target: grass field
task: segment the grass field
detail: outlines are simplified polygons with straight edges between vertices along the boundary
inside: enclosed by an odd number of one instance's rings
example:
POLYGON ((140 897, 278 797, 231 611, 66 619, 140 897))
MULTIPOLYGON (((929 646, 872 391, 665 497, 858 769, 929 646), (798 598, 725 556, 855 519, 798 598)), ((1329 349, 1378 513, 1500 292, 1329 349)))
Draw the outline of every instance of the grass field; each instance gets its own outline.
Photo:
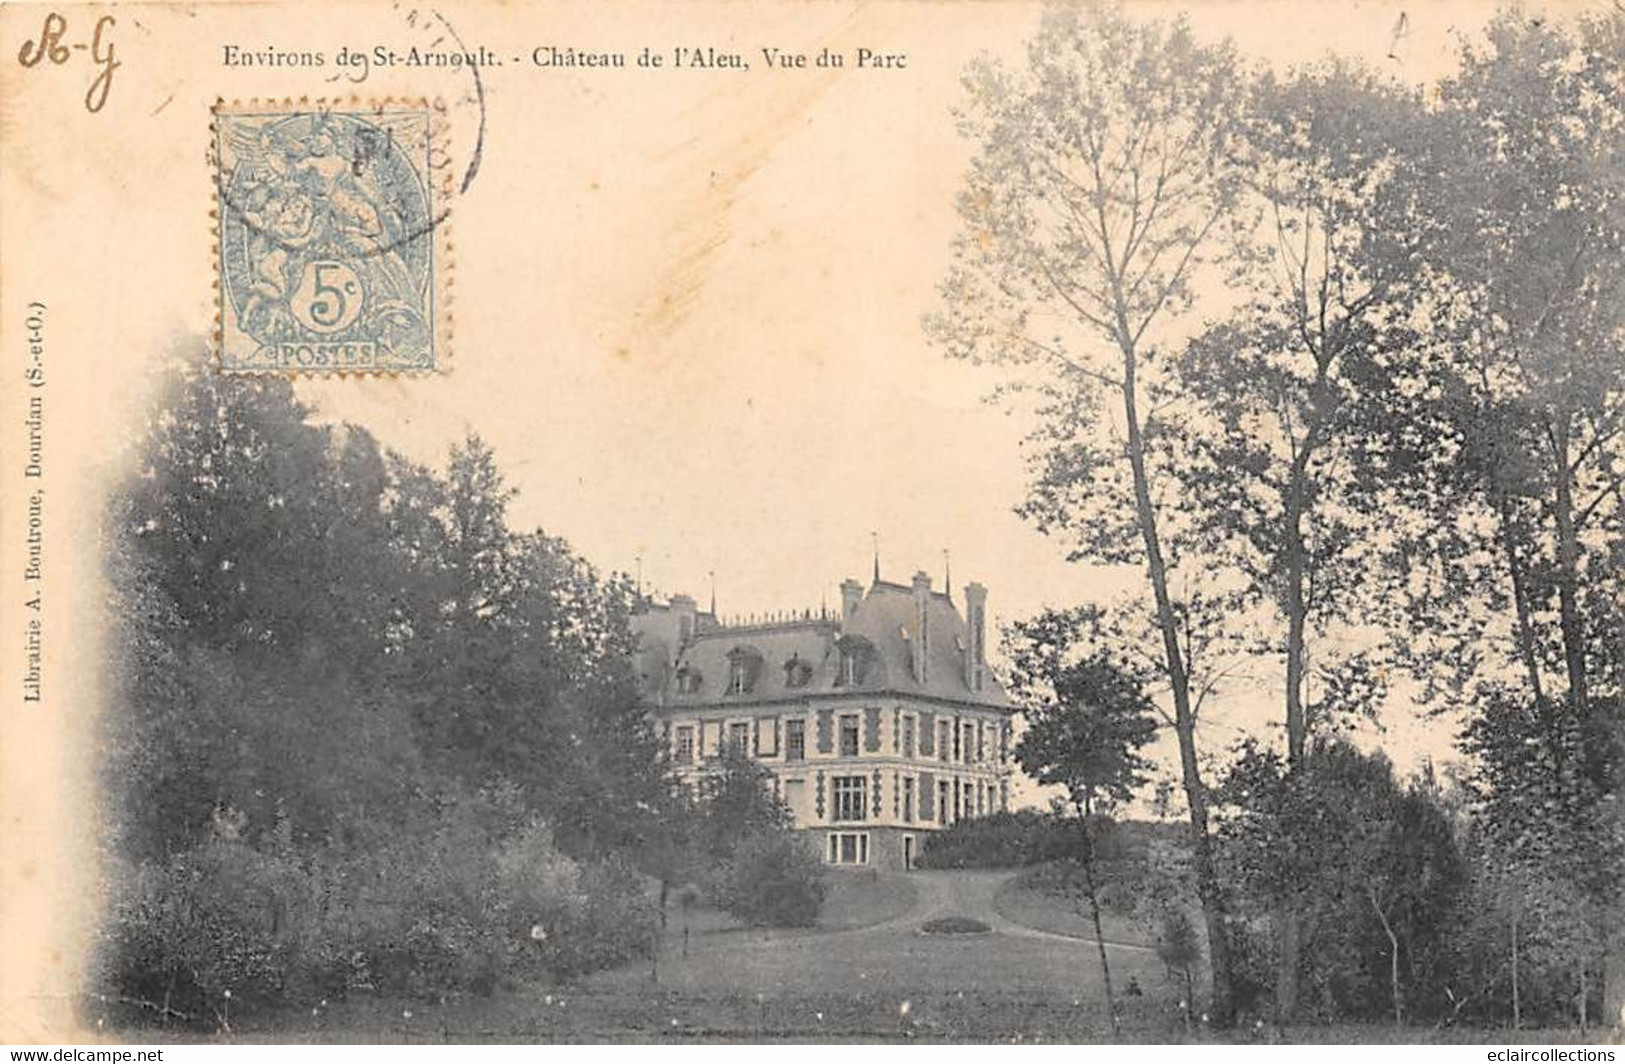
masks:
MULTIPOLYGON (((1019 923, 1031 914, 1008 890, 1009 873, 935 872, 900 876, 848 875, 834 880, 822 927, 784 931, 739 928, 719 913, 691 913, 685 957, 682 919, 674 912, 657 964, 646 961, 597 975, 569 988, 512 987, 485 998, 460 998, 433 1004, 384 1000, 360 994, 313 1015, 231 1033, 231 1042, 581 1042, 614 1041, 830 1042, 851 1041, 1088 1042, 1113 1041, 1102 996, 1095 942, 1019 923), (919 932, 924 921, 959 915, 989 924, 986 935, 929 935, 919 932)), ((1269 1041, 1278 1036, 1266 1027, 1216 1033, 1197 1023, 1187 1029, 1175 995, 1150 949, 1127 943, 1108 946, 1116 986, 1135 978, 1145 993, 1123 1001, 1123 1041, 1269 1041)), ((1579 1040, 1578 1031, 1504 1032, 1342 1025, 1291 1029, 1284 1040, 1299 1042, 1542 1042, 1579 1040)), ((149 1030, 130 1033, 133 1039, 171 1040, 177 1035, 149 1030)))
MULTIPOLYGON (((1062 935, 1093 940, 1095 933, 1091 918, 1070 899, 1059 897, 1031 886, 1026 875, 1012 875, 1000 885, 994 896, 994 906, 1000 915, 1018 925, 1062 935)), ((1145 930, 1138 922, 1107 910, 1102 910, 1102 927, 1107 942, 1146 944, 1145 930)))

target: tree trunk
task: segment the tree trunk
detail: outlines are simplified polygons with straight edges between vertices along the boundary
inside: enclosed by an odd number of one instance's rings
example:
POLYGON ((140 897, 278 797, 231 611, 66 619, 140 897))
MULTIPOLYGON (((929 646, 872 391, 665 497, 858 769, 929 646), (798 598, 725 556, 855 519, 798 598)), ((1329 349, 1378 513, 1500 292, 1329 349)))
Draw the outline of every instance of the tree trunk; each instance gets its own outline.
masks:
POLYGON ((1141 426, 1138 419, 1134 351, 1125 344, 1122 394, 1137 517, 1147 559, 1147 570, 1155 598, 1157 626, 1160 632, 1175 713, 1175 727, 1179 748, 1183 785, 1189 810, 1193 866, 1207 934, 1211 981, 1210 1019, 1218 1026, 1228 1026, 1234 1020, 1228 944, 1222 893, 1214 866, 1208 829, 1208 795, 1201 777, 1195 741, 1195 720, 1189 692, 1189 681, 1179 641, 1179 629, 1168 587, 1167 572, 1152 502, 1141 426))
MULTIPOLYGON (((1568 684, 1568 701, 1574 722, 1583 725, 1589 722, 1590 711, 1586 654, 1586 633, 1579 606, 1579 543, 1575 521, 1569 441, 1570 424, 1566 413, 1553 429, 1554 516, 1557 533, 1556 557, 1561 629, 1568 684)), ((1618 1029, 1625 1029, 1625 933, 1616 919, 1605 943, 1604 992, 1604 1021, 1618 1029)), ((1625 906, 1614 904, 1616 914, 1625 906)))
POLYGON ((1560 423, 1554 433, 1554 471, 1556 483, 1554 513, 1557 530, 1557 578, 1563 648, 1569 686, 1569 700, 1576 722, 1586 722, 1589 705, 1585 653, 1585 634, 1579 612, 1579 590, 1578 583, 1579 549, 1575 524, 1568 442, 1568 424, 1560 423))
POLYGON ((1368 897, 1390 945, 1390 987, 1393 1012, 1396 1026, 1404 1027, 1403 1002, 1400 983, 1399 950, 1399 941, 1378 899, 1374 890, 1369 890, 1368 897))
POLYGON ((1582 1038, 1587 1033, 1588 1025, 1588 1003, 1587 960, 1583 955, 1578 962, 1578 1019, 1582 1038))
POLYGON ((1108 957, 1103 938, 1103 930, 1093 866, 1093 842, 1088 821, 1088 808, 1074 806, 1079 815, 1080 830, 1082 837, 1082 860, 1087 898, 1089 902, 1103 979, 1105 997, 1114 1037, 1120 1037, 1121 1031, 1116 1007, 1108 957))
MULTIPOLYGON (((1304 587, 1308 563, 1302 528, 1302 512, 1308 463, 1316 436, 1312 429, 1292 464, 1285 506, 1284 544, 1286 567, 1285 605, 1288 622, 1285 709, 1288 750, 1288 785, 1303 765, 1307 741, 1307 717, 1303 698, 1306 668, 1306 633, 1308 610, 1304 587)), ((1291 893, 1280 903, 1275 1000, 1277 1026, 1283 1026, 1293 1018, 1297 1005, 1300 943, 1300 922, 1291 893)))
POLYGON ((1279 922, 1277 945, 1278 951, 1275 994, 1276 1026, 1283 1029, 1295 1016, 1298 994, 1299 957, 1301 952, 1301 922, 1291 900, 1282 901, 1277 917, 1279 922))
POLYGON ((1625 926, 1621 926, 1625 919, 1625 906, 1615 906, 1616 915, 1604 963, 1603 1012, 1602 1021, 1617 1031, 1625 1031, 1625 926))
POLYGON ((1519 954, 1519 918, 1515 912, 1511 924, 1511 981, 1513 1024, 1514 1030, 1521 1029, 1521 1016, 1519 954))
POLYGON ((1544 688, 1532 621, 1525 569, 1517 554, 1517 536, 1512 501, 1504 491, 1497 491, 1497 498, 1500 521, 1500 540, 1505 557, 1511 582, 1517 623, 1517 639, 1520 658, 1524 666, 1533 697, 1544 707, 1544 688))

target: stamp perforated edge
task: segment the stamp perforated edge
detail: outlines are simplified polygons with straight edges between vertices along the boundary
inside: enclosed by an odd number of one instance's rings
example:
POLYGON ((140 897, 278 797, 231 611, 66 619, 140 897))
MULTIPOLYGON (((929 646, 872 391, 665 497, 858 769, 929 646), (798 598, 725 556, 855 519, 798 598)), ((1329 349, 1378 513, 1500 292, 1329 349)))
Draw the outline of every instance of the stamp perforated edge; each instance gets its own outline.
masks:
POLYGON ((223 376, 331 379, 338 378, 427 378, 451 372, 453 355, 455 275, 451 229, 451 204, 454 190, 451 166, 442 166, 426 175, 440 206, 432 209, 427 238, 434 241, 429 281, 433 294, 432 332, 435 354, 434 366, 415 368, 350 370, 301 367, 228 367, 225 362, 225 288, 221 274, 223 230, 219 144, 221 115, 258 110, 278 110, 293 115, 337 110, 381 112, 390 107, 421 107, 429 114, 428 145, 431 158, 444 139, 448 120, 446 104, 440 98, 393 96, 363 98, 355 95, 344 97, 255 97, 227 100, 218 96, 211 106, 206 158, 209 172, 213 325, 212 340, 215 371, 223 376))

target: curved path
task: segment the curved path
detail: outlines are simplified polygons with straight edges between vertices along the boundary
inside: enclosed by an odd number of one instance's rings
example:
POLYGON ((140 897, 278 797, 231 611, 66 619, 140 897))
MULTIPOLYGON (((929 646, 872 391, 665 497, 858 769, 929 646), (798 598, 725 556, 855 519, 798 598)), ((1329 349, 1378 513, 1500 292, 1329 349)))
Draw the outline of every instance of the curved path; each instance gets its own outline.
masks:
MULTIPOLYGON (((660 985, 672 991, 754 996, 760 993, 853 996, 880 994, 903 999, 941 998, 975 994, 978 1000, 1029 1001, 1060 996, 1077 1002, 1096 993, 1099 972, 1095 941, 1024 927, 998 914, 993 903, 998 888, 1012 876, 1011 872, 935 871, 906 874, 916 896, 906 912, 867 926, 843 929, 745 930, 695 934, 685 948, 680 936, 668 940, 660 960, 660 985), (988 923, 991 934, 923 934, 919 927, 932 917, 954 914, 988 923)), ((1143 946, 1107 943, 1115 971, 1149 980, 1161 969, 1153 951, 1143 946)), ((639 963, 593 977, 595 986, 645 987, 649 968, 639 963)))
MULTIPOLYGON (((918 871, 908 874, 909 881, 916 887, 918 898, 913 908, 902 916, 875 926, 888 929, 917 928, 926 921, 940 916, 957 915, 973 918, 987 924, 992 931, 1012 937, 1094 945, 1094 939, 1035 929, 1009 920, 997 911, 994 900, 998 890, 1018 874, 1005 870, 948 870, 944 871, 918 871)), ((1155 953, 1149 946, 1108 941, 1104 944, 1110 950, 1144 953, 1155 953)))

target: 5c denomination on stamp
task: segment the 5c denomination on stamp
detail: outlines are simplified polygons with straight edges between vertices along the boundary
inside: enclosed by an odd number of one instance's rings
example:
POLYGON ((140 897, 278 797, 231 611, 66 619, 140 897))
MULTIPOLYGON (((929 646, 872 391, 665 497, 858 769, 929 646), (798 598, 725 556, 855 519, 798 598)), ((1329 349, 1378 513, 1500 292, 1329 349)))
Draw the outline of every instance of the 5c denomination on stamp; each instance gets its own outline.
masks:
POLYGON ((220 369, 227 373, 422 374, 448 367, 450 241, 446 230, 447 168, 435 165, 436 138, 444 120, 441 110, 428 102, 300 101, 216 104, 214 128, 220 369))

